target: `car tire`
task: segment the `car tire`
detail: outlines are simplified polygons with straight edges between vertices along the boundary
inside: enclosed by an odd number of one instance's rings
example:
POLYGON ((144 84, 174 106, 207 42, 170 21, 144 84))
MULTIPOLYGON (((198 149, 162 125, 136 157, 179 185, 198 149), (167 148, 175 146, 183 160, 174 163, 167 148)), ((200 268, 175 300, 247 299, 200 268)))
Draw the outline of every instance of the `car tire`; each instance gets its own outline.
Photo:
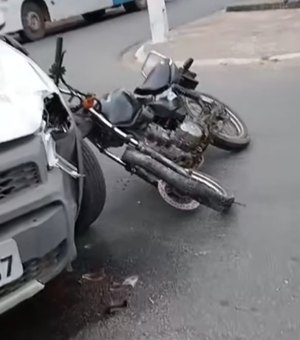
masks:
POLYGON ((23 29, 20 33, 21 37, 23 41, 33 41, 41 39, 45 36, 46 32, 46 27, 45 23, 47 18, 43 9, 39 4, 31 1, 25 1, 22 6, 21 11, 21 18, 23 29))
POLYGON ((75 228, 75 232, 78 236, 86 232, 92 224, 100 215, 104 207, 106 198, 106 186, 104 176, 100 165, 98 160, 93 151, 90 147, 86 141, 82 141, 82 156, 84 172, 84 181, 83 192, 80 210, 76 223, 75 228))
POLYGON ((126 11, 127 12, 129 13, 145 9, 147 8, 147 0, 135 0, 124 4, 123 6, 126 11))
POLYGON ((82 16, 84 19, 85 20, 90 23, 94 23, 98 22, 102 19, 105 14, 105 10, 100 10, 96 11, 83 14, 82 16))

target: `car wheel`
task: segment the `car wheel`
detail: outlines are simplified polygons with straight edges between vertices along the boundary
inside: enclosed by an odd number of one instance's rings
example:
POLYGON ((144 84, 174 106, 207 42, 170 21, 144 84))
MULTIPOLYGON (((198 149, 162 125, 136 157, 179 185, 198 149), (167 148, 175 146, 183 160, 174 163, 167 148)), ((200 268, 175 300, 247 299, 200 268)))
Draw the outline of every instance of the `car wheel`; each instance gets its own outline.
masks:
POLYGON ((21 36, 24 41, 34 41, 40 39, 44 37, 46 33, 46 29, 45 22, 47 18, 43 9, 40 5, 34 2, 29 1, 25 1, 22 6, 21 11, 21 19, 23 27, 23 31, 21 31, 21 36))
POLYGON ((77 235, 82 234, 88 230, 91 225, 100 215, 104 207, 106 198, 106 188, 104 176, 99 162, 94 153, 90 147, 84 140, 82 143, 82 156, 84 172, 85 177, 84 178, 83 194, 82 199, 80 210, 76 223, 75 227, 75 231, 77 235))
POLYGON ((147 0, 136 0, 126 3, 123 5, 126 11, 127 12, 129 13, 145 9, 147 8, 147 0))
POLYGON ((95 23, 101 20, 105 14, 105 10, 100 10, 96 11, 83 14, 82 16, 86 21, 91 23, 95 23))

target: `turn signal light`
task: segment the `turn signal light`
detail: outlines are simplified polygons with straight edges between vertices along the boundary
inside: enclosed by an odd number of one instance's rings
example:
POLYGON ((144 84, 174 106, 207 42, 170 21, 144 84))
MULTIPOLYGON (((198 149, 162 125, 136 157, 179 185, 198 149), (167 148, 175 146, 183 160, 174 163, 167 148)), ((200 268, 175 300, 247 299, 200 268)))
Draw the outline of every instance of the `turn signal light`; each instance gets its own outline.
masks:
POLYGON ((95 104, 96 106, 96 102, 97 102, 95 97, 89 97, 87 98, 83 101, 83 105, 84 109, 88 110, 92 108, 94 108, 95 104))

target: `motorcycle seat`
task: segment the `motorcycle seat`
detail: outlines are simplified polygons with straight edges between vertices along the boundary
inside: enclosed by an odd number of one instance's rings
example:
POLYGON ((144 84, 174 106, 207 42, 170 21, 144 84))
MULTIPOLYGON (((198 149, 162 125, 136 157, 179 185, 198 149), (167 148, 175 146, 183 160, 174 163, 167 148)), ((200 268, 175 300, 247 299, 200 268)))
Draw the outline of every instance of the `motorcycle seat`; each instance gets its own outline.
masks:
POLYGON ((114 126, 123 127, 129 127, 134 124, 139 113, 141 108, 141 105, 130 92, 126 91, 122 89, 118 89, 110 93, 105 96, 100 100, 101 106, 101 111, 105 118, 109 120, 114 126))
POLYGON ((170 85, 171 77, 171 70, 170 66, 166 61, 155 66, 141 86, 136 88, 134 92, 136 94, 144 96, 145 95, 157 95, 161 93, 167 89, 170 85))

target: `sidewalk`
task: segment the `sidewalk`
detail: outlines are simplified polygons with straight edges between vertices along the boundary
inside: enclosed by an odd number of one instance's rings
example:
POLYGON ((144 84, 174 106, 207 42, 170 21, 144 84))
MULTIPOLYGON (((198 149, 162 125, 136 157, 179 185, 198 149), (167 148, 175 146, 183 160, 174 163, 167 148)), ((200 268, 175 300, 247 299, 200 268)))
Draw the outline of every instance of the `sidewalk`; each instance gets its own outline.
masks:
POLYGON ((166 43, 153 45, 149 43, 142 46, 135 55, 136 59, 142 63, 150 50, 154 50, 171 57, 180 63, 189 57, 195 58, 195 65, 201 66, 214 65, 236 65, 295 59, 300 59, 300 9, 285 9, 283 10, 273 10, 242 12, 221 12, 207 18, 199 20, 182 27, 175 31, 170 32, 170 40, 166 43))

